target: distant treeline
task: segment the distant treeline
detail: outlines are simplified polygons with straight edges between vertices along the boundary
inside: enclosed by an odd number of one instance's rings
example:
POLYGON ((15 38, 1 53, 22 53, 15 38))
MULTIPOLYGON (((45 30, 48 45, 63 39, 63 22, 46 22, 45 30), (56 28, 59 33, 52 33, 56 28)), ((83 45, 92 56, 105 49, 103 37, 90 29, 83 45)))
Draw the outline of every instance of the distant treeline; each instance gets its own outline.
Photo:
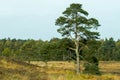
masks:
MULTIPOLYGON (((0 39, 0 56, 4 56, 21 60, 26 60, 30 61, 33 60, 50 61, 62 61, 71 60, 75 60, 76 58, 75 52, 72 49, 71 51, 71 47, 74 48, 74 44, 70 39, 64 38, 61 39, 57 38, 53 38, 49 41, 37 40, 30 39, 26 40, 17 39, 13 39, 7 38, 9 39, 0 39)), ((120 40, 116 41, 115 42, 113 38, 108 38, 110 39, 101 40, 81 40, 82 43, 86 45, 82 48, 82 49, 80 53, 81 56, 80 57, 81 60, 88 59, 89 59, 88 56, 94 56, 98 58, 100 60, 120 60, 120 40)))

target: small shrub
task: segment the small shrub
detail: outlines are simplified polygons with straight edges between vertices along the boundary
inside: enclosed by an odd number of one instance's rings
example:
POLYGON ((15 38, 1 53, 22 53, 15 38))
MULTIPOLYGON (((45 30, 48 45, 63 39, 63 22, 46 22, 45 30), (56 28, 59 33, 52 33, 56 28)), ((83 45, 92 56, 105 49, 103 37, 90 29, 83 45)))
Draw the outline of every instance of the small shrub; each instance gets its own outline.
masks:
POLYGON ((86 62, 88 63, 84 63, 84 68, 85 68, 83 72, 83 73, 94 74, 100 75, 99 67, 98 66, 98 62, 97 58, 93 56, 94 57, 88 58, 90 59, 86 62))

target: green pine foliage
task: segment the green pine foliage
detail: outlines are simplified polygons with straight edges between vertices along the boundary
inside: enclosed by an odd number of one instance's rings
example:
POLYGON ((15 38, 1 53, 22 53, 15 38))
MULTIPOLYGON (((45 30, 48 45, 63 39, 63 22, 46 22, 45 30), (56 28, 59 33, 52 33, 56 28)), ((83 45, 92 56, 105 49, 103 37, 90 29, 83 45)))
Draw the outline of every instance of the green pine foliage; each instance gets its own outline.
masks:
MULTIPOLYGON (((56 61, 75 60, 76 56, 74 51, 70 50, 69 47, 76 47, 73 44, 75 43, 69 39, 64 38, 62 39, 56 38, 58 39, 52 39, 49 41, 37 40, 33 40, 31 41, 30 39, 26 40, 16 39, 0 39, 0 56, 4 56, 21 60, 28 60, 27 56, 28 57, 29 55, 29 59, 33 61, 37 61, 40 60, 42 61, 47 60, 56 61)), ((115 60, 119 61, 120 59, 120 40, 116 41, 110 39, 106 39, 104 40, 97 40, 90 41, 90 40, 86 42, 86 41, 84 42, 89 48, 90 49, 84 48, 83 49, 80 53, 81 56, 80 57, 81 60, 87 60, 85 59, 91 55, 94 56, 99 60, 110 60, 115 60)))
POLYGON ((84 73, 98 75, 102 74, 100 73, 98 65, 99 63, 98 59, 94 56, 93 56, 89 58, 89 61, 88 59, 86 64, 85 62, 84 65, 85 68, 83 72, 84 73))

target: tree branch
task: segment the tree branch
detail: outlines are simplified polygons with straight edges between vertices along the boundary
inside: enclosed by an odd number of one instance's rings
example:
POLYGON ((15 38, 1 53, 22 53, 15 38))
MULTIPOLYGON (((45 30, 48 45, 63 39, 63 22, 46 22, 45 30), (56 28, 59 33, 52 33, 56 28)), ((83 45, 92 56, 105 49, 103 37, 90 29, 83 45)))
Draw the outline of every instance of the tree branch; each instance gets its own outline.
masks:
POLYGON ((75 51, 75 48, 67 47, 70 49, 74 51, 75 51))

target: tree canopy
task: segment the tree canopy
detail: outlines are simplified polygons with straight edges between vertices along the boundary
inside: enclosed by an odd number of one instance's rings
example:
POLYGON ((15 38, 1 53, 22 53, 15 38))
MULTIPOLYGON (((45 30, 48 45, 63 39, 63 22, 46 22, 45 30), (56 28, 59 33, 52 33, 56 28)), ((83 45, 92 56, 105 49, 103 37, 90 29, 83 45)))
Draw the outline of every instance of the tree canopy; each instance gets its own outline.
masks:
POLYGON ((57 19, 55 24, 58 26, 60 26, 57 30, 61 35, 71 39, 74 43, 75 44, 75 48, 70 48, 75 51, 77 58, 76 56, 77 64, 77 73, 81 72, 80 71, 79 68, 80 70, 79 61, 79 55, 80 57, 79 53, 82 48, 85 45, 81 42, 80 41, 84 39, 89 40, 98 38, 99 34, 99 32, 92 31, 94 30, 92 29, 97 29, 100 25, 97 19, 93 18, 88 18, 88 12, 83 9, 82 8, 82 4, 78 4, 74 3, 69 5, 71 6, 67 8, 66 9, 63 13, 63 16, 61 16, 58 18, 57 19))

